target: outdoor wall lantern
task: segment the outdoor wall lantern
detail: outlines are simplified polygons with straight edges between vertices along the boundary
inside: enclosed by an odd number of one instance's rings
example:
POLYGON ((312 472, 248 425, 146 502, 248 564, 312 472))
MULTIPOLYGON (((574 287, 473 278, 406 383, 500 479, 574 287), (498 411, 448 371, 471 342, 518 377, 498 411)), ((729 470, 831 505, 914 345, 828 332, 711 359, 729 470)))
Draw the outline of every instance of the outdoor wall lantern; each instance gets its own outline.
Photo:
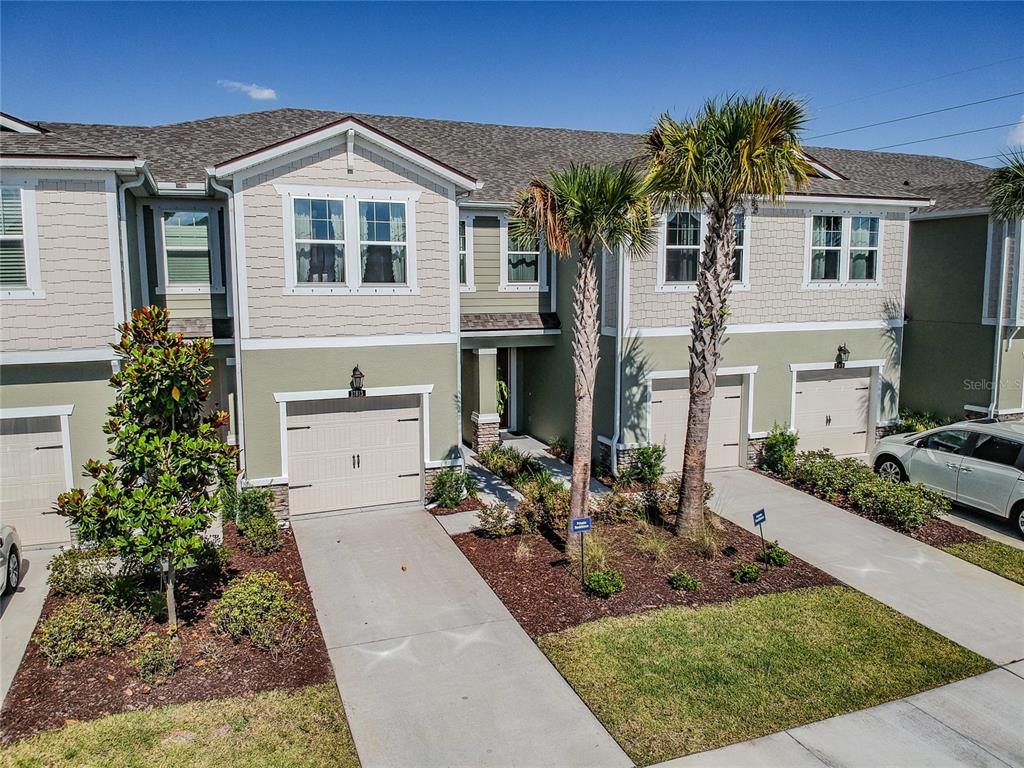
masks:
POLYGON ((845 368, 850 356, 850 352, 844 342, 837 349, 837 353, 834 367, 837 369, 845 368))
POLYGON ((363 388, 363 384, 364 374, 362 373, 357 365, 353 368, 351 376, 351 388, 349 394, 350 397, 361 397, 365 396, 365 391, 363 388))

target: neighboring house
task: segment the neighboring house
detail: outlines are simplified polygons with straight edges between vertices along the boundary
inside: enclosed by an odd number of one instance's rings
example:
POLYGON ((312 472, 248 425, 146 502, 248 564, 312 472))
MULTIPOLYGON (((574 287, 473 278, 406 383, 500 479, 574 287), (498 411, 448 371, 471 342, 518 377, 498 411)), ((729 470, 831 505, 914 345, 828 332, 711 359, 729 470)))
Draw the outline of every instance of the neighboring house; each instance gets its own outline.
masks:
MULTIPOLYGON (((571 295, 575 264, 549 255, 542 242, 520 245, 508 239, 507 210, 528 180, 571 162, 622 162, 641 156, 641 136, 286 109, 152 127, 27 123, 4 115, 0 162, 4 182, 1 416, 5 438, 3 470, 24 482, 4 485, 2 511, 36 521, 35 544, 67 538, 62 519, 45 516, 57 491, 76 481, 81 463, 105 450, 100 427, 113 392, 107 387, 115 325, 133 308, 152 303, 167 306, 178 331, 216 339, 214 405, 232 413, 225 439, 239 444, 246 483, 272 486, 292 514, 420 499, 438 468, 461 464, 463 443, 477 449, 496 441, 501 427, 547 439, 572 435, 571 295), (498 381, 510 392, 505 409, 497 407, 498 381)), ((818 176, 781 205, 743 212, 731 322, 713 410, 709 466, 746 465, 774 423, 796 427, 803 448, 828 447, 841 454, 863 454, 897 411, 903 338, 903 303, 909 215, 931 204, 926 189, 945 180, 976 177, 979 167, 948 159, 810 148, 818 176), (836 368, 840 347, 850 351, 845 368, 836 368)), ((601 262, 602 344, 595 415, 596 453, 619 467, 643 443, 665 443, 670 471, 681 467, 693 282, 704 223, 700 212, 670 211, 660 218, 657 252, 632 262, 606 253, 601 262)))
POLYGON ((1021 279, 1022 222, 1003 222, 991 218, 982 185, 987 171, 982 168, 973 180, 945 183, 925 190, 936 200, 935 206, 911 216, 911 243, 908 277, 904 362, 901 403, 904 407, 950 418, 992 416, 1002 419, 1018 419, 1024 412, 1024 340, 1020 336, 1024 320, 1021 279), (1002 326, 997 345, 997 329, 1002 326))

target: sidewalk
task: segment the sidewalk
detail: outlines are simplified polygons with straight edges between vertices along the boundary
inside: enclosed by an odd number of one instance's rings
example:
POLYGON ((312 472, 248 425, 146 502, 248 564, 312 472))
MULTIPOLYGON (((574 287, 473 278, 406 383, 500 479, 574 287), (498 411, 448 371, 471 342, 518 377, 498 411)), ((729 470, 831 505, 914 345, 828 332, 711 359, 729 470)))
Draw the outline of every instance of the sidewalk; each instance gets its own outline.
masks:
POLYGON ((717 489, 711 506, 720 515, 751 531, 753 511, 766 508, 765 538, 775 539, 793 554, 928 627, 1002 666, 1024 658, 1024 587, 953 556, 752 471, 731 469, 709 472, 708 479, 717 489))
POLYGON ((60 549, 25 550, 22 554, 22 576, 21 583, 13 594, 0 598, 0 705, 5 698, 23 657, 41 612, 48 590, 47 581, 49 561, 60 549))

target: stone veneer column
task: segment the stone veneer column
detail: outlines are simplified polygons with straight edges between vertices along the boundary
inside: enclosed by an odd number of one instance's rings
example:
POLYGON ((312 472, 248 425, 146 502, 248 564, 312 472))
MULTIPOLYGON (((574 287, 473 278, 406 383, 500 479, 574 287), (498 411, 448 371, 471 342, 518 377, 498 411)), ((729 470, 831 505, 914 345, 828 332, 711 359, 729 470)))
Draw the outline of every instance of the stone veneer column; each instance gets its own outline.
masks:
POLYGON ((497 396, 496 392, 497 372, 497 351, 494 347, 474 350, 477 360, 477 388, 478 396, 477 409, 472 412, 471 419, 474 426, 473 449, 478 452, 489 446, 500 442, 500 417, 497 412, 497 396))

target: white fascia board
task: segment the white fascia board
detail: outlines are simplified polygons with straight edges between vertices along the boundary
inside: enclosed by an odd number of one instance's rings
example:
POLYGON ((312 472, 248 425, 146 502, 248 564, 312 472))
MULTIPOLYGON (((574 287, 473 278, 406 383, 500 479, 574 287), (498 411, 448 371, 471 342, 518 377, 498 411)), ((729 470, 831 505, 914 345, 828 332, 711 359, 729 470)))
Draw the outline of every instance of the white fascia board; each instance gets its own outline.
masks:
MULTIPOLYGON (((901 208, 906 207, 915 208, 928 207, 935 204, 935 200, 927 198, 864 197, 843 196, 787 194, 782 200, 786 203, 803 203, 831 205, 891 206, 901 208)), ((766 203, 761 203, 761 207, 772 207, 766 203)))
POLYGON ((50 169, 103 170, 130 173, 135 173, 144 165, 133 159, 47 157, 0 156, 0 168, 50 169))
POLYGON ((66 404, 62 405, 38 406, 7 408, 0 409, 0 419, 27 418, 49 417, 56 416, 70 416, 73 412, 74 408, 74 404, 66 404))
POLYGON ((418 334, 336 337, 249 338, 241 340, 241 348, 245 351, 287 349, 308 349, 401 346, 452 344, 458 343, 458 335, 449 333, 439 334, 418 334))
POLYGON ((0 113, 0 127, 7 129, 14 132, 26 134, 41 134, 45 132, 35 125, 19 119, 11 115, 0 113))
POLYGON ((0 352, 0 365, 39 364, 48 364, 109 361, 116 359, 112 348, 105 347, 94 349, 67 350, 26 351, 20 352, 0 352))
POLYGON ((398 142, 354 119, 345 119, 335 123, 267 148, 207 169, 208 175, 219 178, 231 177, 247 169, 289 153, 306 148, 322 141, 342 135, 352 129, 359 136, 406 160, 426 169, 435 175, 466 190, 480 189, 483 185, 475 179, 458 172, 398 142))
POLYGON ((484 338, 510 336, 530 336, 561 335, 561 329, 516 329, 514 330, 497 330, 475 331, 462 331, 460 336, 470 338, 484 338))
POLYGON ((471 200, 458 200, 458 207, 461 209, 484 210, 493 210, 496 215, 507 213, 514 204, 513 202, 491 201, 479 200, 481 201, 471 200))
MULTIPOLYGON (((342 399, 350 397, 350 389, 338 389, 334 390, 323 390, 274 393, 274 398, 277 403, 298 402, 331 399, 342 399)), ((425 384, 423 385, 415 385, 384 387, 372 387, 364 389, 365 397, 375 397, 416 394, 421 395, 433 392, 434 384, 425 384)))
MULTIPOLYGON (((667 370, 653 371, 646 374, 646 378, 648 382, 655 379, 689 378, 690 373, 688 369, 683 370, 667 370)), ((722 367, 718 368, 716 372, 717 376, 744 375, 755 374, 758 370, 758 366, 755 365, 751 366, 744 366, 722 367)))
MULTIPOLYGON (((793 363, 789 365, 791 372, 793 372, 835 369, 835 360, 831 361, 804 363, 793 363)), ((844 367, 836 370, 840 370, 864 368, 884 368, 886 364, 885 359, 870 359, 866 360, 851 360, 846 362, 844 367)))
MULTIPOLYGON (((794 332, 812 332, 846 330, 886 329, 904 326, 902 319, 891 320, 837 321, 739 324, 726 326, 726 335, 750 333, 794 332)), ((675 326, 673 327, 647 328, 633 328, 632 334, 639 337, 664 337, 689 336, 692 330, 688 327, 675 326)))
POLYGON ((987 207, 978 207, 950 210, 928 211, 917 213, 911 213, 910 218, 912 221, 917 220, 938 219, 968 217, 983 215, 988 215, 991 210, 987 207))

